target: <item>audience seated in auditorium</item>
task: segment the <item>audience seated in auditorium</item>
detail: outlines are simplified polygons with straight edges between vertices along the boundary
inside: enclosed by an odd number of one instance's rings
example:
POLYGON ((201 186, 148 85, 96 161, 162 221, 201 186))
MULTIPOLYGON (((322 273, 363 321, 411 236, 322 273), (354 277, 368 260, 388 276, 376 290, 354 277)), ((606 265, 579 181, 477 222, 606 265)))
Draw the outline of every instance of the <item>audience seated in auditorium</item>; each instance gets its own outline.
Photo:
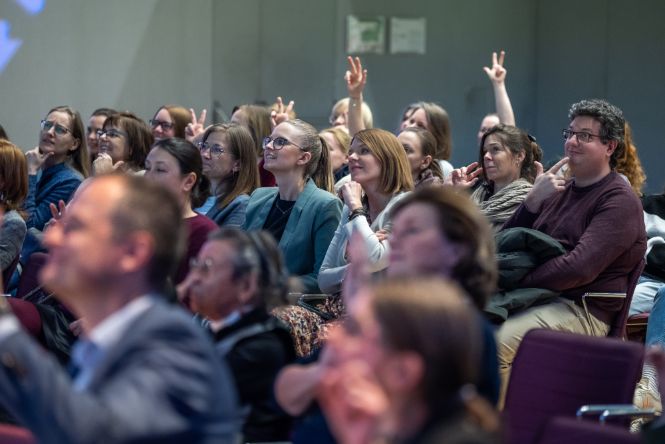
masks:
POLYGON ((193 260, 190 272, 180 291, 187 292, 192 310, 204 318, 215 342, 218 355, 227 362, 234 376, 240 402, 245 412, 243 432, 243 442, 264 442, 285 441, 289 440, 291 418, 274 403, 273 386, 276 375, 281 368, 296 357, 291 336, 286 326, 268 313, 272 308, 286 303, 287 275, 281 263, 276 263, 273 259, 281 256, 277 245, 269 234, 264 232, 247 233, 233 227, 225 227, 211 235, 200 251, 197 259, 193 260))
POLYGON ((181 138, 166 138, 158 141, 154 144, 145 161, 145 177, 163 185, 175 195, 181 206, 181 216, 186 222, 187 235, 186 250, 180 261, 172 283, 177 284, 184 280, 188 272, 190 259, 195 257, 206 240, 209 233, 217 229, 217 225, 205 216, 197 213, 192 209, 201 205, 209 195, 209 182, 202 172, 202 162, 199 150, 191 143, 181 138))
POLYGON ((211 125, 198 139, 197 144, 201 154, 203 165, 203 174, 210 180, 211 195, 206 202, 210 204, 196 209, 211 219, 219 226, 242 226, 245 220, 245 213, 250 194, 259 186, 259 176, 253 141, 249 132, 246 128, 236 123, 211 125))
POLYGON ((414 187, 405 150, 394 135, 380 128, 359 131, 353 138, 349 153, 349 167, 351 174, 351 181, 345 183, 339 191, 344 201, 341 219, 321 266, 318 277, 319 288, 325 293, 339 293, 346 271, 350 264, 346 253, 349 238, 354 231, 360 232, 368 250, 371 272, 377 272, 386 268, 389 251, 387 237, 391 227, 391 207, 414 187))
POLYGON ((124 112, 111 115, 105 120, 102 129, 98 131, 98 156, 93 162, 93 174, 97 175, 111 172, 115 170, 137 174, 142 174, 144 170, 145 159, 154 140, 150 127, 143 121, 132 113, 124 112))
POLYGON ((51 254, 41 274, 41 280, 83 319, 83 337, 75 346, 70 376, 24 333, 4 302, 0 317, 3 361, 0 367, 0 402, 42 443, 149 442, 172 443, 236 443, 238 413, 231 376, 204 335, 179 308, 167 306, 161 294, 181 246, 181 205, 170 193, 140 177, 116 175, 95 178, 73 201, 64 217, 48 229, 44 238, 51 254))
POLYGON ((278 187, 259 188, 251 195, 246 211, 245 230, 255 230, 264 229, 271 233, 278 242, 290 273, 298 278, 304 293, 320 293, 317 278, 325 255, 341 216, 341 201, 330 193, 333 188, 328 146, 312 126, 300 120, 289 120, 276 126, 271 135, 263 140, 265 168, 276 176, 278 187))
POLYGON ((569 114, 570 124, 563 132, 565 143, 565 157, 546 172, 539 174, 525 201, 505 224, 503 228, 522 227, 538 230, 560 242, 568 252, 545 262, 523 278, 518 285, 522 288, 543 288, 560 292, 560 297, 546 304, 530 308, 509 318, 497 331, 500 368, 505 388, 513 359, 524 333, 534 328, 548 328, 595 335, 606 335, 616 314, 621 310, 625 300, 594 298, 587 301, 588 311, 582 303, 582 295, 587 292, 616 292, 625 293, 628 289, 628 277, 640 263, 646 248, 646 238, 640 203, 627 182, 613 170, 624 149, 624 118, 620 109, 603 100, 593 99, 572 104, 569 114), (573 179, 568 181, 557 175, 559 169, 567 162, 573 179))

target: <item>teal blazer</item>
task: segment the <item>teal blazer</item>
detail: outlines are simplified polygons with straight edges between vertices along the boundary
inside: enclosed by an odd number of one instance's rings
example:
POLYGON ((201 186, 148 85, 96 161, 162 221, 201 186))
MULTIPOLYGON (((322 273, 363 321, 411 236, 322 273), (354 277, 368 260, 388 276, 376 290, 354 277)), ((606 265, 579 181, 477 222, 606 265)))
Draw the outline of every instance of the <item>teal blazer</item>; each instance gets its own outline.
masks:
MULTIPOLYGON (((341 217, 342 203, 337 197, 326 191, 319 189, 310 178, 306 183, 303 191, 298 197, 291 212, 279 245, 284 257, 285 262, 290 274, 298 277, 301 281, 304 293, 320 293, 318 282, 318 273, 341 217)), ((257 188, 252 194, 247 205, 245 222, 243 228, 249 231, 262 229, 275 199, 278 195, 278 187, 257 188)))

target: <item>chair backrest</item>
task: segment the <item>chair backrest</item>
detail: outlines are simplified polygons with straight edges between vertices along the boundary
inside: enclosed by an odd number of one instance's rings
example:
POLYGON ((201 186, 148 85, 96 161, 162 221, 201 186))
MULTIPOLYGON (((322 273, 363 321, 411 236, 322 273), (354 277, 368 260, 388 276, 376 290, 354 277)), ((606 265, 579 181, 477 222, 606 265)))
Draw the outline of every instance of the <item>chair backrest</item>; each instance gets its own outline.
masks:
POLYGON ((608 334, 609 337, 626 338, 626 323, 628 318, 629 310, 632 300, 634 292, 645 265, 645 261, 643 258, 638 265, 633 270, 628 277, 628 285, 625 300, 621 310, 617 314, 613 322, 610 327, 608 334))
POLYGON ((641 374, 644 351, 642 344, 611 338, 598 337, 541 329, 530 331, 524 336, 513 363, 505 401, 504 412, 508 442, 517 444, 534 443, 538 434, 549 419, 554 416, 574 417, 578 408, 586 404, 631 404, 635 386, 641 374))
POLYGON ((573 418, 561 417, 557 417, 547 422, 542 434, 537 442, 541 444, 577 443, 592 444, 640 444, 640 434, 631 433, 626 429, 612 425, 602 425, 597 422, 577 420, 573 418))

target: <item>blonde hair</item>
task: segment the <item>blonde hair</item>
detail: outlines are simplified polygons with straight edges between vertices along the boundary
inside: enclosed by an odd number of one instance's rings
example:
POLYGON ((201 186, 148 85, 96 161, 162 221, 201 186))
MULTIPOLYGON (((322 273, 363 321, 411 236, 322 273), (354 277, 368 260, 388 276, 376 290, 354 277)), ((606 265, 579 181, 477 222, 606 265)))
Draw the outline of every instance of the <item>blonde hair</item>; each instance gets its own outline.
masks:
POLYGON ((341 127, 338 126, 336 127, 327 128, 321 131, 322 134, 327 133, 331 134, 333 138, 337 141, 342 150, 345 155, 348 155, 348 153, 351 141, 351 138, 347 131, 346 131, 341 127))
POLYGON ((290 125, 299 131, 298 140, 298 144, 302 150, 311 154, 311 158, 305 168, 305 176, 312 178, 318 187, 331 193, 334 193, 334 184, 331 165, 329 155, 329 149, 326 142, 312 125, 299 119, 285 121, 284 123, 290 125))
MULTIPOLYGON (((363 101, 361 107, 361 115, 363 123, 365 129, 369 129, 373 128, 373 117, 371 109, 367 103, 363 101)), ((349 105, 349 98, 345 97, 337 101, 333 106, 330 118, 332 125, 332 121, 338 115, 343 113, 342 110, 345 109, 348 111, 349 105)))

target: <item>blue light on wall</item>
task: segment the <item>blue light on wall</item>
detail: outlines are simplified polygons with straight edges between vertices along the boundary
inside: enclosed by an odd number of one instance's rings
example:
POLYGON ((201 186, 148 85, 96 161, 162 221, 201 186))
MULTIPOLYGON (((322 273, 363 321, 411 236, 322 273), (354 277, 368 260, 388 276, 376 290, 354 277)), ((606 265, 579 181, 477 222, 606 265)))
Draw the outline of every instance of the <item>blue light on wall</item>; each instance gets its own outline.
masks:
MULTIPOLYGON (((0 18, 0 73, 2 73, 11 60, 15 55, 22 44, 22 40, 17 38, 12 38, 10 34, 11 28, 11 24, 6 20, 0 18)), ((45 6, 46 0, 14 0, 27 14, 32 16, 40 14, 43 10, 45 6)))
POLYGON ((36 15, 42 12, 45 6, 46 0, 14 0, 27 14, 32 15, 36 15))

